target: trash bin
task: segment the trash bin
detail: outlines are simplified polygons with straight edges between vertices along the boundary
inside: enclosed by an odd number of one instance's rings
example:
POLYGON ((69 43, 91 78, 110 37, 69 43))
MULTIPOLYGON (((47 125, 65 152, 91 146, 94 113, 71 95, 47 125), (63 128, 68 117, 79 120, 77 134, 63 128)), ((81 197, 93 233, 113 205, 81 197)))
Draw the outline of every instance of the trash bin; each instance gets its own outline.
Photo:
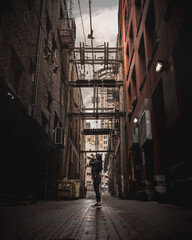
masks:
POLYGON ((68 181, 58 181, 57 197, 60 198, 67 199, 69 200, 74 198, 75 193, 74 184, 72 182, 68 181))
POLYGON ((80 196, 80 183, 79 179, 71 179, 69 180, 59 180, 58 182, 57 197, 60 198, 71 200, 74 199, 78 199, 80 196))
POLYGON ((80 197, 80 180, 78 179, 73 179, 69 180, 71 184, 72 182, 74 186, 74 198, 77 199, 80 197))

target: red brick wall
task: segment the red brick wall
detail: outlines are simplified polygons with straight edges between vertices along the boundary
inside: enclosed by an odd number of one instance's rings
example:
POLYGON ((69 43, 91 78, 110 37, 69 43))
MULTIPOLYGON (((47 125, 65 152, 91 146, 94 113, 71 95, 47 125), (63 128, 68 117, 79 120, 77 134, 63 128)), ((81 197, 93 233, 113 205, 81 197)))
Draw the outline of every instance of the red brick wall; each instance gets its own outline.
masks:
MULTIPOLYGON (((129 140, 131 131, 134 125, 133 121, 134 117, 139 117, 143 107, 144 99, 149 99, 152 122, 153 147, 154 175, 168 174, 170 168, 176 164, 183 161, 182 159, 185 154, 180 150, 182 147, 186 149, 182 144, 182 139, 187 137, 186 130, 184 130, 182 123, 186 117, 186 111, 190 104, 189 92, 186 87, 188 79, 185 77, 179 82, 179 74, 186 76, 185 71, 190 75, 188 69, 190 69, 188 62, 190 62, 189 52, 190 47, 188 30, 190 25, 191 19, 186 5, 180 2, 166 1, 140 0, 142 1, 119 1, 119 36, 121 36, 121 46, 123 47, 124 59, 124 71, 126 112, 132 108, 132 113, 127 116, 127 129, 128 149, 130 148, 130 144, 129 140), (156 73, 154 69, 154 64, 157 59, 161 59, 167 61, 169 65, 168 72, 156 73), (130 95, 128 92, 129 86, 131 90, 132 103, 135 95, 132 74, 135 67, 137 90, 137 100, 134 107, 131 106, 130 95), (157 40, 155 49, 152 51, 150 46, 150 31, 153 27, 154 23, 156 27, 157 40), (145 51, 146 71, 144 76, 142 71, 141 50, 141 41, 143 37, 145 51), (186 69, 182 63, 183 57, 188 59, 186 69), (130 34, 133 29, 134 47, 134 51, 132 47, 132 34, 130 34), (162 108, 162 115, 157 109, 160 105, 162 108), (141 13, 141 19, 139 25, 139 13, 141 13), (154 16, 151 10, 154 8, 154 16), (128 17, 126 23, 126 14, 128 17)), ((181 169, 180 176, 185 176, 186 172, 181 169)), ((168 177, 172 178, 172 174, 168 177)))

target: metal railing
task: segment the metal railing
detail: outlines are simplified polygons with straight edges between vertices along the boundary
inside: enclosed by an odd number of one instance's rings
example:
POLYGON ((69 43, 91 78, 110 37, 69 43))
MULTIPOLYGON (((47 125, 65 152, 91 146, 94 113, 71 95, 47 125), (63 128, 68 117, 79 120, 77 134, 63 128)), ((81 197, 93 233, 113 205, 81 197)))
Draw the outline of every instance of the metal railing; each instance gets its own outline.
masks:
POLYGON ((58 21, 59 21, 58 25, 58 29, 60 36, 69 37, 71 37, 73 41, 74 39, 75 41, 76 35, 76 27, 74 18, 59 18, 58 21))

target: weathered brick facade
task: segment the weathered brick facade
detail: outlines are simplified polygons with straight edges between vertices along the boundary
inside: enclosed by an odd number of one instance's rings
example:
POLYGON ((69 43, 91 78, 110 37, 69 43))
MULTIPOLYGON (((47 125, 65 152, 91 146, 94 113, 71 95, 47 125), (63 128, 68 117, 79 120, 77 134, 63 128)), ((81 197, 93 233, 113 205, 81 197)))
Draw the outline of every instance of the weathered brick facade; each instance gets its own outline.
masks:
MULTIPOLYGON (((1 110, 0 117, 1 127, 1 146, 3 150, 1 159, 2 163, 1 172, 1 180, 2 192, 6 192, 7 190, 21 192, 25 189, 34 194, 41 196, 56 196, 57 180, 68 176, 70 173, 65 174, 65 169, 66 161, 64 151, 63 146, 55 143, 55 129, 59 127, 64 130, 67 119, 68 106, 75 104, 70 98, 74 94, 76 103, 79 107, 82 103, 82 98, 80 90, 73 93, 68 86, 69 76, 69 56, 72 51, 62 44, 58 30, 59 19, 68 18, 65 0, 53 1, 45 1, 11 0, 1 4, 0 19, 0 50, 1 54, 0 63, 0 96, 1 100, 0 104, 1 110)), ((79 144, 80 138, 80 120, 73 129, 73 142, 77 145, 76 150, 79 156, 75 166, 77 168, 75 178, 79 172, 80 150, 79 144)), ((73 69, 74 81, 76 76, 76 68, 73 69)))
POLYGON ((187 116, 191 106, 190 95, 188 86, 189 82, 191 57, 191 36, 189 32, 191 21, 191 17, 186 3, 180 1, 130 0, 119 1, 119 40, 124 52, 124 67, 126 110, 127 114, 126 123, 127 154, 129 191, 129 197, 134 197, 139 194, 147 193, 146 198, 151 199, 168 195, 168 199, 177 202, 190 202, 189 198, 191 182, 191 174, 188 169, 191 169, 191 164, 189 159, 190 153, 189 135, 190 123, 188 125, 187 116), (169 67, 164 71, 159 73, 155 71, 154 67, 156 60, 163 60, 169 67), (144 136, 144 125, 148 126, 148 137, 144 136), (133 122, 136 117, 139 122, 133 122))

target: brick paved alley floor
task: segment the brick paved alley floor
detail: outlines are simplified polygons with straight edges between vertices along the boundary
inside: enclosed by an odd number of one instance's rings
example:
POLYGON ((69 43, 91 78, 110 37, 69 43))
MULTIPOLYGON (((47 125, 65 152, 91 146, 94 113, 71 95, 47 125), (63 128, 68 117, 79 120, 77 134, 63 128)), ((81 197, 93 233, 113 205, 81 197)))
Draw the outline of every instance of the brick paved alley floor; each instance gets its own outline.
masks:
POLYGON ((104 196, 102 201, 103 205, 102 209, 95 209, 90 206, 95 203, 93 195, 90 195, 85 199, 70 201, 40 201, 36 204, 23 205, 0 207, 0 240, 55 240, 78 239, 76 240, 110 239, 117 240, 115 239, 141 240, 145 239, 154 240, 187 240, 192 239, 192 210, 182 208, 167 204, 160 204, 156 202, 143 202, 132 200, 122 200, 108 196, 104 196))

